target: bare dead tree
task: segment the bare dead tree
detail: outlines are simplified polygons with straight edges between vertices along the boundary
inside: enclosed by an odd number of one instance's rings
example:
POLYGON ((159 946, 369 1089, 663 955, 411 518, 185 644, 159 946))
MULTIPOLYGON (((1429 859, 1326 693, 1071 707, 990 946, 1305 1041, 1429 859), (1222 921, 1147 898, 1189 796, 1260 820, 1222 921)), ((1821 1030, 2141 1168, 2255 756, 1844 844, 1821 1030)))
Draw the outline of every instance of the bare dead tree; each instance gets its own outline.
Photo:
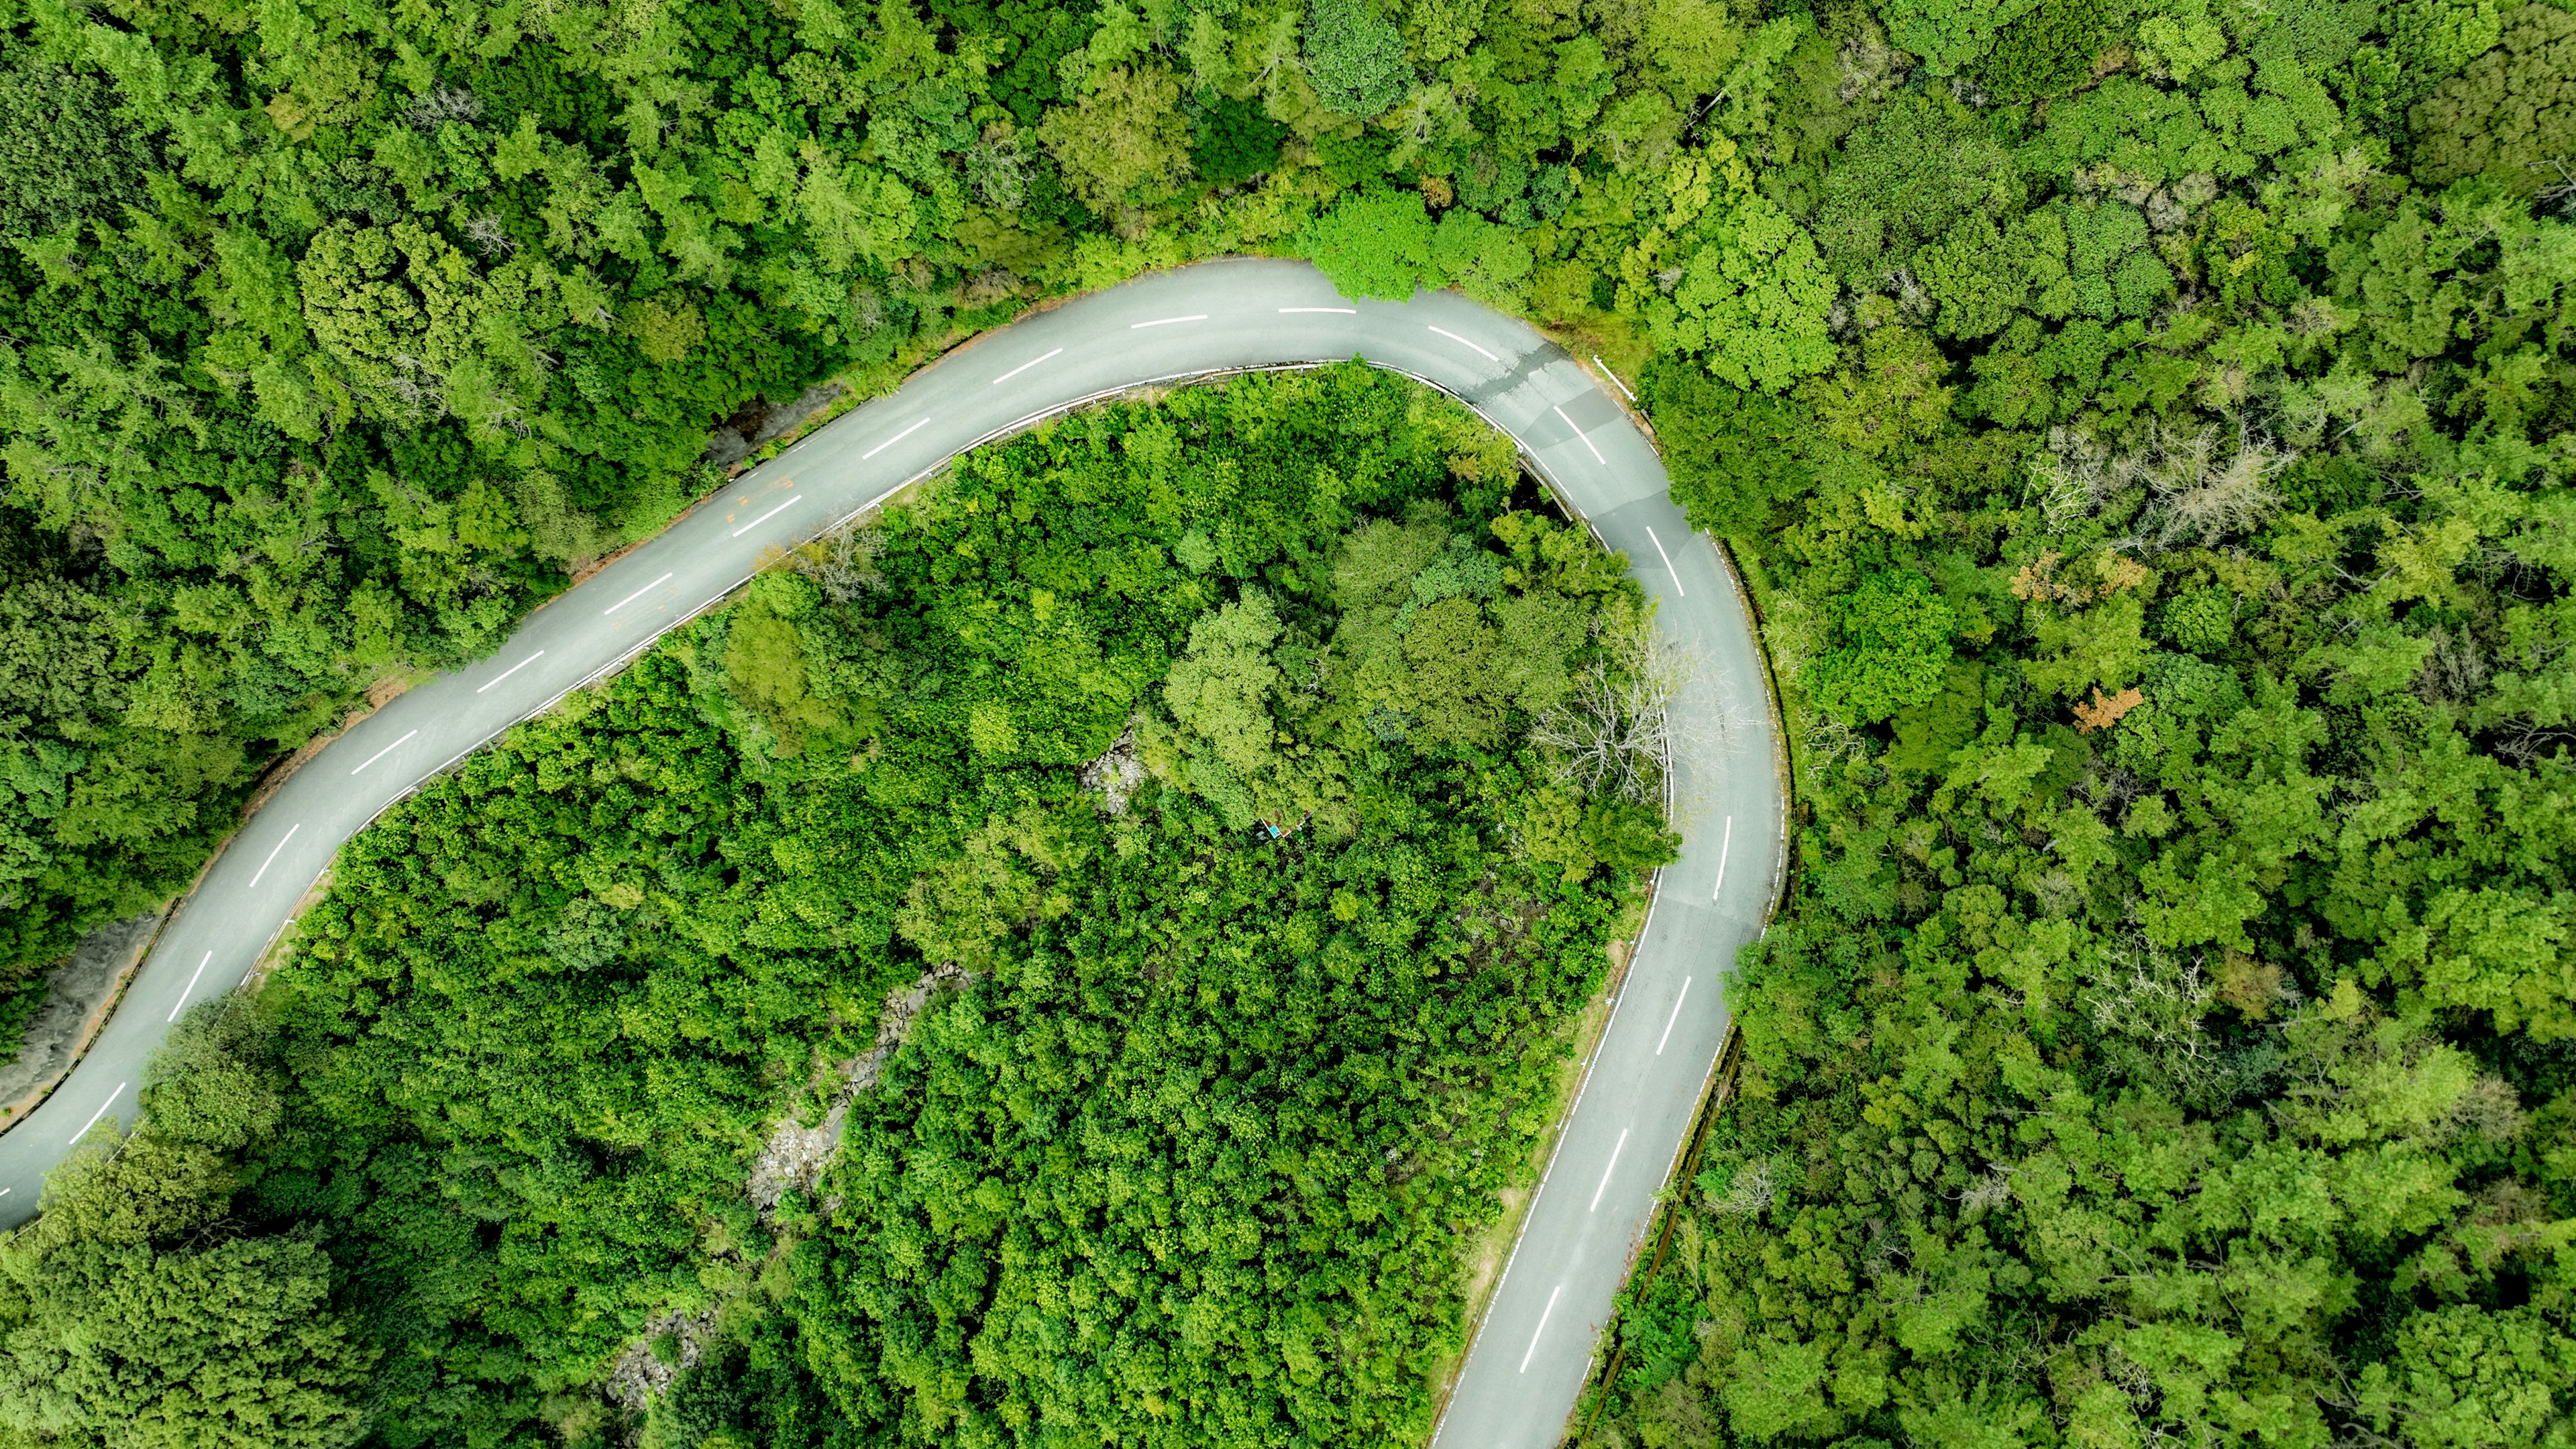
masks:
POLYGON ((1710 1211, 1723 1216, 1755 1216, 1768 1209, 1778 1198, 1778 1186, 1770 1162, 1765 1159, 1739 1166, 1732 1176, 1727 1193, 1721 1198, 1709 1197, 1705 1200, 1710 1211))
POLYGON ((1607 656, 1585 669, 1566 700, 1542 713, 1533 725, 1530 738, 1545 751, 1557 781, 1590 796, 1607 796, 1641 804, 1655 801, 1669 772, 1680 733, 1672 706, 1690 673, 1682 653, 1649 626, 1639 626, 1610 639, 1607 656))
POLYGON ((2086 431, 2064 427, 2051 429, 2045 449, 2031 458, 2024 493, 2025 500, 2036 503, 2052 531, 2061 530, 2091 514, 2108 495, 2109 452, 2086 431))
POLYGON ((424 360, 406 353, 398 353, 393 356, 394 372, 385 380, 385 389, 414 421, 444 417, 449 411, 444 378, 424 360))
POLYGON ((2247 531, 2278 502, 2270 482, 2296 459, 2296 454, 2275 446, 2269 438, 2240 425, 2231 446, 2221 447, 2219 428, 2208 426, 2180 439, 2159 429, 2152 434, 2149 448, 2134 456, 2134 466, 2152 495, 2145 520, 2160 548, 2184 542, 2207 546, 2227 535, 2247 531))
POLYGON ((2184 961, 2140 938, 2109 947, 2090 975, 2090 982, 2078 999, 2098 1030, 2144 1044, 2164 1058, 2171 1069, 2186 1076, 2216 1071, 2218 1046, 2205 1027, 2205 1017, 2218 992, 2196 959, 2184 961))
POLYGON ((416 130, 433 131, 448 121, 470 123, 481 118, 483 106, 474 91, 461 85, 436 89, 415 99, 405 112, 405 120, 416 130))
POLYGON ((2231 438, 2216 424, 2186 431, 2151 427, 2142 446, 2117 453, 2081 429, 2052 429, 2046 448, 2031 462, 2025 495, 2040 506, 2052 529, 2061 529, 2085 517, 2116 496, 2141 488, 2149 495, 2133 547, 2159 550, 2186 543, 2205 546, 2254 526, 2277 502, 2271 481, 2298 456, 2240 421, 2231 438))
POLYGON ((2428 635, 2434 647, 2413 683, 2416 694, 2428 703, 2472 700, 2482 691, 2491 672, 2484 651, 2474 633, 2465 627, 2455 630, 2435 626, 2428 635))
POLYGON ((1994 1163, 1965 1189, 1955 1195, 1965 1211, 1972 1216, 1999 1208, 2012 1199, 2010 1178, 2014 1168, 1994 1163))
POLYGON ((983 138, 966 150, 964 157, 967 186, 982 205, 1003 211, 1017 211, 1025 202, 1031 169, 1031 159, 1020 135, 988 128, 983 138))
POLYGON ((795 554, 795 567, 809 578, 835 603, 846 603, 884 586, 884 577, 878 563, 886 547, 882 533, 870 525, 857 525, 833 531, 795 554))
POLYGON ((506 256, 515 250, 516 245, 498 215, 488 213, 471 219, 464 229, 467 239, 488 256, 506 256))

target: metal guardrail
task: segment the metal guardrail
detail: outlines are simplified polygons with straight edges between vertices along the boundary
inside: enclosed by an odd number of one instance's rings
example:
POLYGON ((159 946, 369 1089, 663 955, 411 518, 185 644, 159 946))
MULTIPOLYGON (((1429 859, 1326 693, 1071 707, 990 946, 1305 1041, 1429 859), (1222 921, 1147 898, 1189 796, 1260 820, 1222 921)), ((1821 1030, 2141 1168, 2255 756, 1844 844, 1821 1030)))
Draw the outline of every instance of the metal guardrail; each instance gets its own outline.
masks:
MULTIPOLYGON (((1672 1179, 1682 1195, 1686 1195, 1702 1158, 1709 1128, 1732 1099, 1734 1079, 1741 1059, 1741 1031, 1731 1022, 1687 1141, 1689 1145, 1678 1173, 1672 1179)), ((1591 1390, 1594 1401, 1581 1429, 1563 1441, 1570 1448, 1588 1441, 1616 1384, 1627 1346, 1616 1316, 1606 1331, 1616 1345, 1591 1390)), ((1665 1262, 1674 1226, 1685 1205, 1686 1196, 1670 1196, 1657 1209, 1663 1221, 1656 1235, 1654 1253, 1642 1273, 1633 1279, 1632 1303, 1642 1306, 1665 1262)))

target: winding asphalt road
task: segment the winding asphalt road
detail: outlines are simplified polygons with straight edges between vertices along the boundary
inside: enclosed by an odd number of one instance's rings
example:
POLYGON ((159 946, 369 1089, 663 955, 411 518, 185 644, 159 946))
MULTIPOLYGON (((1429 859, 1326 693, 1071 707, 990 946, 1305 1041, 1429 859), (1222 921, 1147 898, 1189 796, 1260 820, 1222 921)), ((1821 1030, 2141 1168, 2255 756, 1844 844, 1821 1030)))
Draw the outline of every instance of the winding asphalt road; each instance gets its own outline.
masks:
POLYGON ((244 825, 165 929, 115 1014, 67 1082, 0 1139, 0 1227, 34 1215, 45 1173, 101 1121, 131 1122, 146 1061, 184 1007, 239 985, 343 841, 423 782, 514 724, 617 666, 746 580, 764 556, 877 504, 973 445, 1098 394, 1216 371, 1359 356, 1455 393, 1512 436, 1660 605, 1659 626, 1694 665, 1679 711, 1692 722, 1674 773, 1675 818, 1686 842, 1680 862, 1662 871, 1643 941, 1435 1440, 1438 1449, 1546 1449, 1559 1441, 1610 1309, 1729 1025, 1722 985, 1738 948, 1762 929, 1780 863, 1782 818, 1766 684, 1746 610, 1728 567, 1669 500, 1658 455, 1594 375, 1524 325, 1446 292, 1403 303, 1349 302, 1304 264, 1245 259, 1200 264, 1081 298, 980 338, 747 474, 618 562, 537 610, 489 660, 405 693, 313 757, 244 825))

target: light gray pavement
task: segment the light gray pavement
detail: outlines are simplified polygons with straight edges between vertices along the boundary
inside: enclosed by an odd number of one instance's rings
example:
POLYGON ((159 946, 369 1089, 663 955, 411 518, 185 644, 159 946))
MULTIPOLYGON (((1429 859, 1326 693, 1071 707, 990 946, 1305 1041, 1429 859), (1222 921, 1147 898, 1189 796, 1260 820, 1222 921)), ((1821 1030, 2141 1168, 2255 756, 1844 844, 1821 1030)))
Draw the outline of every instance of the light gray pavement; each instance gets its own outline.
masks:
POLYGON ((0 1226, 32 1216, 45 1174, 100 1119, 131 1122, 146 1061, 183 1007, 239 985, 343 841, 427 778, 585 682, 609 671, 749 577, 764 556, 877 503, 971 445, 1076 401, 1135 385, 1229 369, 1360 356, 1452 391, 1511 434, 1659 603, 1660 628, 1695 664, 1680 709, 1692 721, 1673 782, 1683 858, 1662 872, 1643 943, 1436 1439, 1439 1449, 1500 1449, 1558 1443, 1602 1326, 1727 1030, 1723 982, 1738 947, 1761 930, 1779 866, 1782 822, 1766 686, 1749 619, 1727 565, 1672 504, 1655 450, 1591 373, 1527 327, 1453 294, 1425 294, 1408 303, 1349 302, 1304 264, 1239 258, 1157 274, 1026 318, 946 357, 741 478, 607 569, 535 611, 491 658, 404 694, 312 758, 244 825, 173 919, 84 1061, 43 1106, 0 1137, 0 1226))

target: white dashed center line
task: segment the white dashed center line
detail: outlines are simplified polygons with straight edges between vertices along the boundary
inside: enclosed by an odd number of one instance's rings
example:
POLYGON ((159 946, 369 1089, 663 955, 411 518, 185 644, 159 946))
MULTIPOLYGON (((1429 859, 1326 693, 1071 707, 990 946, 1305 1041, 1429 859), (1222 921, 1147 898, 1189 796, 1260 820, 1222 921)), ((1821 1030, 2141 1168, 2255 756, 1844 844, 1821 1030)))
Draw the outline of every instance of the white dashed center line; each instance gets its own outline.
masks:
POLYGON ((1614 1172, 1616 1163, 1622 1151, 1629 1133, 1628 1129, 1623 1128, 1588 1208, 1587 1212, 1596 1211, 1599 1203, 1614 1172))
POLYGON ((1339 307, 1284 307, 1277 310, 1282 314, 1303 314, 1316 313, 1327 314, 1356 315, 1356 309, 1339 307))
POLYGON ((994 385, 998 385, 1028 370, 1061 354, 1066 349, 1060 347, 1027 362, 992 380, 994 385))
POLYGON ((603 611, 603 617, 614 614, 671 578, 672 574, 667 572, 661 576, 627 596, 603 611))
POLYGON ((256 888, 278 855, 300 829, 300 822, 290 827, 256 873, 246 889, 256 888))
POLYGON ((1555 1305, 1562 1291, 1561 1283, 1552 1291, 1548 1302, 1519 1367, 1519 1372, 1525 1373, 1555 1305))
POLYGON ((1669 557, 1654 530, 1649 525, 1647 532, 1674 583, 1677 597, 1687 598, 1686 591, 1678 577, 1677 571, 1673 570, 1669 557))
POLYGON ((208 951, 200 963, 165 1022, 175 1022, 176 1017, 185 1005, 189 996, 211 960, 211 951, 208 951))
POLYGON ((925 416, 861 456, 863 461, 871 459, 927 424, 931 420, 925 416))
POLYGON ((76 1145, 105 1114, 129 1084, 122 1081, 111 1095, 85 1125, 69 1139, 69 1145, 76 1145))
POLYGON ((749 523, 733 531, 732 536, 737 538, 773 518, 801 499, 801 494, 791 496, 749 523))
POLYGON ((1191 315, 1159 319, 1131 324, 1131 330, 1139 330, 1145 328, 1207 320, 1207 314, 1195 314, 1191 315))
POLYGON ((1721 899, 1723 879, 1729 853, 1731 849, 1731 814, 1725 820, 1721 849, 1721 856, 1716 875, 1716 884, 1712 892, 1712 900, 1721 899))
POLYGON ((477 694, 485 692, 499 684, 544 655, 545 650, 540 650, 477 689, 477 694))
POLYGON ((1668 1043, 1670 1035, 1678 1019, 1679 1014, 1694 978, 1687 976, 1677 996, 1666 1026, 1659 1040, 1655 1055, 1660 1056, 1668 1043))
POLYGON ((1567 426, 1572 429, 1579 440, 1583 441, 1598 463, 1606 467, 1606 460, 1582 429, 1567 416, 1561 407, 1552 405, 1552 409, 1567 426))
POLYGON ((1436 326, 1431 326, 1427 329, 1436 334, 1470 348, 1491 361, 1502 362, 1499 357, 1471 340, 1436 326))
POLYGON ((416 728, 395 741, 386 746, 350 772, 353 777, 408 741, 418 733, 416 728))

